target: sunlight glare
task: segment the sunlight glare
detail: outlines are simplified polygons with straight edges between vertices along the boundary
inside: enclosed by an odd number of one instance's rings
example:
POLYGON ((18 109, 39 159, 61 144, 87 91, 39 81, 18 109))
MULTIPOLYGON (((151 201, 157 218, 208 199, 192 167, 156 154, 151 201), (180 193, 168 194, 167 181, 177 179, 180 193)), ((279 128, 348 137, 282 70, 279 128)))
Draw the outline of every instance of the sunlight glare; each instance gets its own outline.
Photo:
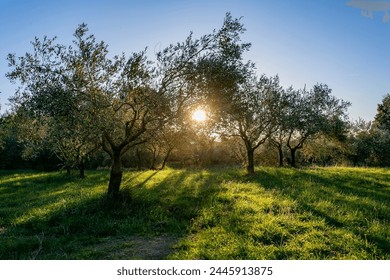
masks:
POLYGON ((198 109, 194 111, 192 115, 192 119, 199 122, 202 122, 206 120, 206 113, 205 111, 201 109, 198 109))

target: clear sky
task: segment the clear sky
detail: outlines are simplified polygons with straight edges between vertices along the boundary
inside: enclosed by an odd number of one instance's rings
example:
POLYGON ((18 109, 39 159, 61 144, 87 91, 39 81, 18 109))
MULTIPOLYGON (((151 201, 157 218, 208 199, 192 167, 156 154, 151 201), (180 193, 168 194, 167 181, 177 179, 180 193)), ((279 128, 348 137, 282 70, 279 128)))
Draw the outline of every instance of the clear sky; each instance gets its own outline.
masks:
POLYGON ((30 42, 36 36, 41 38, 45 35, 58 37, 58 42, 68 44, 72 42, 72 35, 78 24, 84 22, 88 24, 90 30, 98 39, 106 42, 112 55, 123 53, 130 54, 148 47, 151 60, 154 53, 172 43, 183 41, 191 30, 195 36, 200 36, 220 27, 226 12, 231 12, 234 17, 241 17, 247 31, 243 37, 244 41, 252 43, 252 47, 246 58, 256 63, 259 73, 270 75, 279 74, 282 84, 287 87, 291 85, 296 88, 309 87, 317 83, 325 83, 333 90, 333 94, 352 103, 349 112, 351 119, 363 118, 371 121, 376 114, 377 104, 381 102, 384 95, 390 92, 390 22, 387 17, 390 12, 386 10, 390 4, 390 0, 381 2, 382 11, 375 11, 376 5, 372 0, 352 0, 356 3, 365 4, 366 11, 346 5, 346 0, 163 0, 0 0, 0 104, 4 112, 9 97, 13 95, 15 88, 4 76, 9 70, 6 59, 7 53, 16 53, 19 57, 32 50, 30 42))

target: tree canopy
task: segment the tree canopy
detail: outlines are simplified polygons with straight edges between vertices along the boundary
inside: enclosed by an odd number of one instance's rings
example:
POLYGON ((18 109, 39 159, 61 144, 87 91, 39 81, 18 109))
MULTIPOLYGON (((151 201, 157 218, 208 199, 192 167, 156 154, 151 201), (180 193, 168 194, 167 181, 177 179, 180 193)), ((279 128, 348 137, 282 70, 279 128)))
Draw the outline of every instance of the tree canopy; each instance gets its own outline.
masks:
MULTIPOLYGON (((28 116, 42 131, 39 144, 50 145, 55 153, 68 165, 75 161, 81 167, 86 155, 98 147, 102 148, 112 159, 111 174, 108 190, 109 194, 115 196, 119 191, 122 175, 122 157, 131 148, 146 142, 152 131, 160 130, 171 120, 178 117, 190 106, 201 99, 201 88, 196 84, 200 65, 205 61, 212 60, 217 57, 235 62, 247 45, 236 47, 243 28, 238 19, 234 19, 228 13, 221 29, 194 40, 192 33, 182 43, 172 44, 157 54, 155 63, 148 61, 145 51, 134 53, 129 57, 122 55, 109 56, 108 46, 102 41, 98 43, 94 35, 89 35, 87 25, 82 24, 75 30, 73 43, 67 46, 56 43, 56 38, 35 39, 32 43, 33 51, 21 57, 11 54, 7 58, 12 69, 7 75, 11 81, 18 81, 21 85, 12 101, 17 111, 26 112, 28 116)), ((29 131, 26 138, 35 137, 35 132, 29 131)), ((228 66, 235 65, 229 62, 228 66)))
POLYGON ((375 121, 378 127, 385 130, 390 131, 390 93, 386 95, 385 95, 383 99, 381 104, 378 104, 377 111, 377 113, 375 117, 375 121))

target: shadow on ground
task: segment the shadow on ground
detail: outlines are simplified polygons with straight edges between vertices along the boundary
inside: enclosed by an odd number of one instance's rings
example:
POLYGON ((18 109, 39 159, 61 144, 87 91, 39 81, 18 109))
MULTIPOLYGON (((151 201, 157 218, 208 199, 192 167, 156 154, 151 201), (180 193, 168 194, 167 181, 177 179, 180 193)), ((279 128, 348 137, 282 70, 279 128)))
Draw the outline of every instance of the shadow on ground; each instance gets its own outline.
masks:
POLYGON ((208 197, 218 190, 212 182, 212 177, 203 172, 180 170, 174 171, 151 171, 125 174, 122 185, 123 189, 119 201, 113 202, 105 196, 105 184, 107 179, 102 172, 88 176, 88 180, 77 180, 53 176, 51 174, 34 177, 30 176, 10 180, 0 188, 0 196, 8 201, 6 207, 0 209, 3 216, 0 220, 0 259, 164 259, 172 252, 172 248, 186 233, 189 224, 208 202, 208 197))

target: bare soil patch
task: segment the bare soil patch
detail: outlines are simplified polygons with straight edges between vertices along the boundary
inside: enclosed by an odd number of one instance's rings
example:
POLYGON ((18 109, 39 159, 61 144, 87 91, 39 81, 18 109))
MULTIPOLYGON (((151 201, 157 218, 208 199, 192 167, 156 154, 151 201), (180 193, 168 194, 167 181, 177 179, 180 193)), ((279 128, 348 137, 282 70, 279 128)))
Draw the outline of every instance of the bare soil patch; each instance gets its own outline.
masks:
POLYGON ((164 236, 146 237, 138 236, 126 238, 111 238, 104 240, 101 244, 94 246, 94 250, 102 254, 102 259, 116 259, 114 260, 133 259, 150 260, 165 259, 173 251, 172 247, 178 242, 178 237, 162 235, 164 236))

